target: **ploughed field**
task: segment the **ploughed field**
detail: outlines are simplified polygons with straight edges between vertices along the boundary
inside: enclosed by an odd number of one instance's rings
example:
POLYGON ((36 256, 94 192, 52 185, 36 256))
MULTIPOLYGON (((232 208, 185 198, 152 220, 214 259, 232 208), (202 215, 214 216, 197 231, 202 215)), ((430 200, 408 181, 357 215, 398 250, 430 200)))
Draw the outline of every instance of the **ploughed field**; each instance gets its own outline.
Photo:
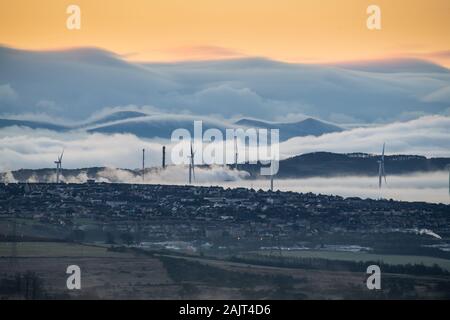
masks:
POLYGON ((122 299, 190 299, 194 298, 215 299, 342 299, 432 298, 445 299, 450 298, 450 276, 445 274, 427 274, 421 275, 382 273, 382 289, 377 291, 368 290, 366 286, 367 275, 365 268, 345 270, 331 266, 326 269, 283 265, 255 259, 246 261, 232 258, 216 258, 197 255, 186 255, 165 251, 158 252, 122 247, 111 249, 107 246, 102 246, 62 242, 19 242, 14 245, 9 242, 0 242, 0 298, 13 299, 35 298, 40 299, 97 299, 101 298, 122 299), (66 284, 67 277, 66 268, 70 265, 78 265, 81 269, 81 290, 68 290, 66 284))

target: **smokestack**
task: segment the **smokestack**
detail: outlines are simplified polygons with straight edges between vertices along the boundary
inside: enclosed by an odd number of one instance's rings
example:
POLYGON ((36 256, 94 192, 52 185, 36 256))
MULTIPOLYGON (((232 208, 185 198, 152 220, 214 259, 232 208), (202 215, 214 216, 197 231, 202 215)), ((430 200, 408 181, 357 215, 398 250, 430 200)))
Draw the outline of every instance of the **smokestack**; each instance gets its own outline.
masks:
POLYGON ((274 166, 274 162, 272 159, 270 166, 270 191, 273 192, 274 190, 274 176, 275 174, 273 170, 274 166))
POLYGON ((165 159, 166 153, 166 148, 164 145, 162 148, 162 168, 165 169, 166 167, 166 163, 165 159))
POLYGON ((142 179, 144 183, 145 177, 145 149, 142 149, 142 179))

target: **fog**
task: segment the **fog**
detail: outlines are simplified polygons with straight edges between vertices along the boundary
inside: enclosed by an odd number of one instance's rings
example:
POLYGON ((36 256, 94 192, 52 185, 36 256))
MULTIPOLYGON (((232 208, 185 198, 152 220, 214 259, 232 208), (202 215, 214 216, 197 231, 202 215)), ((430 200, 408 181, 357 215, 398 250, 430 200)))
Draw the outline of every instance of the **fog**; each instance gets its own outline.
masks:
MULTIPOLYGON (((387 175, 387 184, 383 183, 383 187, 379 189, 377 176, 355 176, 321 177, 290 179, 274 179, 274 190, 299 192, 304 193, 310 192, 318 194, 337 195, 345 197, 356 197, 377 199, 381 198, 408 201, 420 201, 450 204, 449 181, 449 171, 438 171, 437 172, 419 173, 408 175, 387 175)), ((90 178, 95 178, 96 182, 118 183, 187 185, 189 171, 188 166, 176 166, 170 165, 164 171, 160 168, 147 168, 145 174, 145 180, 143 181, 140 169, 135 171, 109 167, 100 170, 94 177, 88 176, 86 171, 82 170, 76 175, 67 175, 66 171, 60 176, 61 181, 68 183, 84 183, 90 178)), ((236 188, 240 187, 267 190, 270 186, 270 179, 250 180, 247 172, 216 165, 209 167, 195 167, 194 185, 201 186, 221 186, 225 188, 236 188)), ((52 183, 56 181, 56 176, 55 172, 38 175, 34 174, 28 178, 27 182, 33 183, 40 182, 52 183)), ((14 183, 18 182, 10 170, 0 175, 1 181, 9 183, 14 183)))
MULTIPOLYGON (((387 177, 387 185, 383 185, 381 191, 378 187, 378 177, 356 176, 325 178, 286 179, 274 181, 274 189, 282 191, 309 192, 320 194, 338 195, 345 197, 356 197, 377 199, 381 198, 405 201, 421 201, 450 204, 449 185, 449 173, 445 171, 430 173, 421 173, 412 175, 404 176, 399 175, 387 177)), ((218 183, 218 185, 225 187, 241 187, 268 190, 270 186, 270 180, 237 180, 218 183)))

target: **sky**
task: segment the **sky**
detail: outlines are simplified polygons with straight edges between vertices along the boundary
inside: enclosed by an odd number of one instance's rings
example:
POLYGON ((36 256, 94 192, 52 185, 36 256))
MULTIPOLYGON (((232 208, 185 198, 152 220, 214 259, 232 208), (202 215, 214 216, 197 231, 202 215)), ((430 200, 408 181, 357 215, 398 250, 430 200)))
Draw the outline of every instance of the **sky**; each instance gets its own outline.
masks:
POLYGON ((10 47, 38 50, 94 46, 118 53, 127 59, 137 61, 169 61, 225 59, 241 57, 263 57, 279 61, 323 63, 373 59, 388 59, 401 56, 417 57, 434 61, 442 65, 450 66, 450 2, 446 0, 328 0, 314 1, 292 0, 189 0, 129 0, 125 1, 111 0, 2 0, 0 4, 0 43, 10 47), (81 30, 70 30, 66 29, 67 9, 68 4, 77 4, 81 9, 81 30), (381 30, 368 30, 366 26, 367 6, 375 4, 381 8, 381 30))
MULTIPOLYGON (((65 168, 95 166, 138 168, 139 163, 133 155, 144 147, 158 153, 162 142, 126 133, 102 134, 83 131, 54 131, 4 125, 10 119, 70 124, 79 123, 99 114, 108 115, 118 111, 143 111, 158 115, 161 127, 173 124, 180 118, 190 123, 193 117, 226 124, 245 117, 282 122, 290 122, 311 117, 336 124, 348 130, 318 137, 297 137, 280 144, 282 158, 313 151, 379 153, 383 141, 387 143, 387 153, 407 153, 430 156, 450 156, 449 134, 450 130, 450 0, 330 0, 312 1, 290 0, 189 0, 131 0, 125 1, 103 0, 1 0, 0 5, 0 171, 50 166, 62 149, 66 148, 65 168), (81 30, 68 30, 66 26, 68 4, 78 4, 81 9, 81 30), (367 30, 367 6, 376 3, 381 9, 381 30, 367 30)), ((123 126, 140 124, 123 119, 123 126)), ((148 161, 159 161, 159 157, 148 161)))

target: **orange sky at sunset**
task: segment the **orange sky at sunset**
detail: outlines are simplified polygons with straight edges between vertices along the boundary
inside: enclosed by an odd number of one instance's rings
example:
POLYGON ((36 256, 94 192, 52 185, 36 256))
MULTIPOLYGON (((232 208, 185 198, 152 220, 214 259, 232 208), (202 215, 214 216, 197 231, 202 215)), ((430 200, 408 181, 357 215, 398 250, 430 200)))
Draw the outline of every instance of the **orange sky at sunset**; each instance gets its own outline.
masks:
POLYGON ((364 60, 376 58, 390 58, 402 56, 425 58, 450 67, 450 0, 328 0, 314 1, 292 0, 158 0, 129 0, 125 1, 103 0, 1 0, 0 5, 0 43, 7 46, 37 50, 87 46, 95 46, 116 52, 131 60, 146 61, 164 61, 220 59, 248 56, 259 56, 277 60, 299 62, 327 62, 349 60, 364 60), (366 28, 366 7, 371 4, 380 5, 382 12, 382 31, 371 31, 366 28), (66 7, 70 4, 78 4, 81 9, 81 30, 67 30, 66 25, 66 7))

